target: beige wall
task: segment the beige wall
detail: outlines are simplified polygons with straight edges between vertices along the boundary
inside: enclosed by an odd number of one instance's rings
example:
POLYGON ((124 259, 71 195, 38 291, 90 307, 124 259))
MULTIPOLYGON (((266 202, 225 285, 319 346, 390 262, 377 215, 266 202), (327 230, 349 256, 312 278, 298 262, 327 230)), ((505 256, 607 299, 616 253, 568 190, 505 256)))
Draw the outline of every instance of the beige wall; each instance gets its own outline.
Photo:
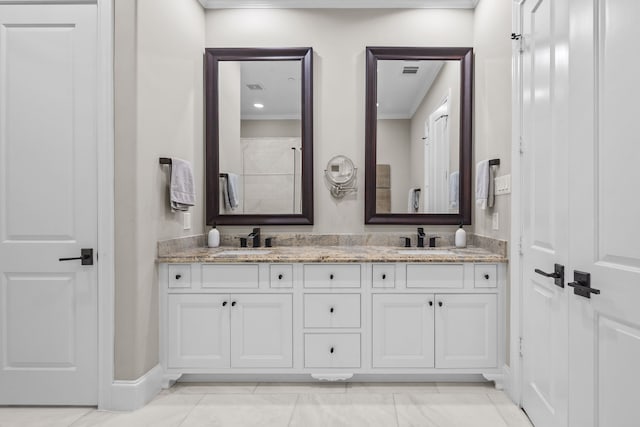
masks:
POLYGON ((241 120, 241 137, 245 138, 264 137, 301 137, 301 120, 241 120))
POLYGON ((116 130, 115 147, 116 241, 115 378, 125 380, 138 378, 158 363, 158 302, 156 256, 156 245, 158 240, 203 232, 203 157, 202 58, 204 35, 204 13, 197 0, 115 0, 115 68, 116 130), (192 161, 197 185, 197 206, 191 210, 193 229, 184 231, 182 213, 172 213, 168 207, 168 168, 157 163, 160 156, 175 156, 192 161))
POLYGON ((411 169, 407 166, 411 161, 411 133, 410 120, 406 119, 382 119, 377 121, 377 143, 376 147, 377 153, 377 164, 390 164, 391 200, 391 212, 396 213, 406 213, 408 202, 408 191, 410 187, 410 177, 411 169))
MULTIPOLYGON (((474 114, 474 183, 475 181, 475 162, 486 159, 498 158, 502 161, 496 175, 511 174, 511 41, 509 37, 511 30, 511 7, 503 0, 481 0, 475 10, 474 29, 475 67, 474 114)), ((510 236, 511 195, 496 196, 496 204, 493 210, 485 210, 475 209, 474 199, 474 229, 477 234, 508 240, 510 236), (492 212, 498 212, 500 225, 498 231, 492 230, 492 212)))
MULTIPOLYGON (((206 11, 206 47, 278 47, 311 46, 314 50, 314 189, 315 225, 310 227, 262 227, 269 233, 295 230, 322 233, 355 233, 367 231, 415 230, 415 226, 364 226, 364 138, 365 66, 364 55, 366 46, 471 46, 473 42, 473 10, 419 9, 412 10, 286 9, 226 9, 206 11), (358 194, 337 201, 331 197, 324 182, 323 171, 329 158, 341 153, 351 158, 358 169, 358 194)), ((249 227, 229 227, 219 227, 222 231, 245 232, 249 227)))

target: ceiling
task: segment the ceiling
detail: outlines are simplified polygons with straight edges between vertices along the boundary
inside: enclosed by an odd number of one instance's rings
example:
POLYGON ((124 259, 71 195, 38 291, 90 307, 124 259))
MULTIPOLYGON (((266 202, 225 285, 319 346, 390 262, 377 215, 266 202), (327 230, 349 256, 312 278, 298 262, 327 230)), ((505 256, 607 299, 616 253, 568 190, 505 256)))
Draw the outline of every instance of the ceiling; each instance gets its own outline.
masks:
POLYGON ((404 8, 467 8, 471 9, 475 8, 479 0, 199 0, 204 7, 210 9, 241 8, 375 8, 385 9, 404 8))
POLYGON ((301 61, 240 61, 241 81, 241 118, 245 120, 268 119, 272 120, 283 119, 300 119, 301 115, 301 61), (255 103, 263 105, 263 108, 255 108, 255 103))

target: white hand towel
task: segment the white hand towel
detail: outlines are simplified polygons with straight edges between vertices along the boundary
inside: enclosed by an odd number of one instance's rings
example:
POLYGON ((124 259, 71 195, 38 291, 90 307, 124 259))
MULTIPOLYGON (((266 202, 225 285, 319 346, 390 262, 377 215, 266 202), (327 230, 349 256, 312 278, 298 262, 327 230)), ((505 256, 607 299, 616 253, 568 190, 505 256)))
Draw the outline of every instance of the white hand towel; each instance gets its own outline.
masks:
POLYGON ((196 196, 192 168, 190 162, 177 158, 172 158, 171 167, 170 190, 170 206, 173 211, 188 211, 189 207, 195 205, 196 196))
POLYGON ((239 206, 238 180, 238 175, 233 173, 228 173, 227 182, 227 189, 229 205, 232 210, 233 210, 239 206))
POLYGON ((476 203, 480 209, 486 209, 489 190, 489 164, 488 160, 484 160, 477 163, 476 168, 476 203))
POLYGON ((418 212, 419 208, 419 202, 420 188, 415 187, 417 188, 411 188, 409 189, 408 198, 408 213, 413 213, 418 212))
POLYGON ((459 180, 460 174, 458 170, 450 175, 449 184, 449 207, 453 210, 458 208, 459 198, 459 180))

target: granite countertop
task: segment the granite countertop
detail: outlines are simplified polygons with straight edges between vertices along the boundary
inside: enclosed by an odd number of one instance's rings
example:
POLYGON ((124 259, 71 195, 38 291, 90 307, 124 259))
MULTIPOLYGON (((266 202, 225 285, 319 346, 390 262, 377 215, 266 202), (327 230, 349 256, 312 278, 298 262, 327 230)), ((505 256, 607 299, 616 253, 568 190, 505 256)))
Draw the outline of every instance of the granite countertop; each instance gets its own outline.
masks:
POLYGON ((379 246, 284 246, 268 248, 241 248, 237 247, 195 248, 172 252, 157 258, 157 262, 162 263, 254 263, 258 262, 271 263, 279 263, 302 262, 316 263, 407 262, 507 262, 507 258, 503 256, 478 247, 469 247, 461 249, 449 247, 427 248, 410 248, 379 246), (222 255, 221 252, 244 251, 238 255, 222 255), (407 253, 402 251, 421 251, 417 254, 407 253), (443 254, 442 251, 451 251, 443 254))

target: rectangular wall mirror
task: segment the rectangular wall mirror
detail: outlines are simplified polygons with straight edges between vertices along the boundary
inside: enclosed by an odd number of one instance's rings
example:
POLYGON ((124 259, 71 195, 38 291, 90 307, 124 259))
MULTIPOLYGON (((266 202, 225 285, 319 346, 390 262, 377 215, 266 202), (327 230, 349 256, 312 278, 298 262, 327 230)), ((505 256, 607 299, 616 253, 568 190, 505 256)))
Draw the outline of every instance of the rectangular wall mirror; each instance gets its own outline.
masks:
POLYGON ((472 48, 422 47, 368 47, 366 51, 366 123, 365 224, 471 224, 471 169, 473 53, 472 48))
POLYGON ((312 48, 267 49, 263 48, 210 48, 205 50, 206 82, 206 168, 207 224, 313 224, 313 197, 312 48))

